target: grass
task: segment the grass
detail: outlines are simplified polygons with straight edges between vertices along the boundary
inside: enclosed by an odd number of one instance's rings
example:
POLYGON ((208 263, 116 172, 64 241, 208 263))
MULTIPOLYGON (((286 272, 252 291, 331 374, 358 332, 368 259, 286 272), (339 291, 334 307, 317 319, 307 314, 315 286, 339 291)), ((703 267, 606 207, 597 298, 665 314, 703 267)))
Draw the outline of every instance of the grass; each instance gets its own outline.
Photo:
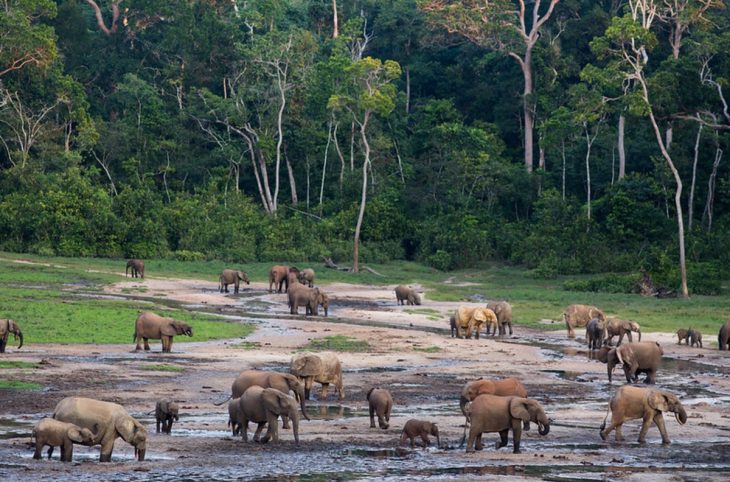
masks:
POLYGON ((436 353, 441 351, 441 348, 437 346, 430 346, 428 347, 414 347, 413 350, 417 352, 432 353, 436 353))
POLYGON ((33 390, 37 389, 42 388, 42 385, 37 383, 20 381, 14 380, 0 380, 0 390, 6 389, 11 390, 33 390))
POLYGON ((139 369, 152 371, 175 372, 182 372, 186 370, 182 367, 166 364, 150 364, 148 365, 142 365, 138 367, 139 369))
POLYGON ((18 361, 0 361, 0 369, 35 369, 41 366, 37 363, 18 361))
POLYGON ((432 309, 428 308, 409 308, 402 310, 405 312, 411 314, 421 314, 426 315, 429 320, 437 321, 442 319, 441 313, 437 310, 432 309))
POLYGON ((366 341, 358 340, 354 338, 342 335, 335 335, 313 340, 306 346, 306 349, 315 351, 324 350, 346 352, 365 352, 369 350, 370 346, 366 341))
POLYGON ((243 342, 235 344, 229 345, 230 348, 236 348, 246 350, 253 350, 257 349, 261 347, 261 343, 257 342, 255 342, 243 341, 243 342))

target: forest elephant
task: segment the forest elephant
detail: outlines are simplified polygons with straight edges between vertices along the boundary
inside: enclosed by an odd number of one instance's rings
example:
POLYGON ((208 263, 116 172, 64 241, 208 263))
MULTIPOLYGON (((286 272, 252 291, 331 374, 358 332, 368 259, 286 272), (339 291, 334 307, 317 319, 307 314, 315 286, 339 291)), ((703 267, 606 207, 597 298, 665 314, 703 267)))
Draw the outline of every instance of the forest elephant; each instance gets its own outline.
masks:
POLYGON ((401 433, 400 444, 404 444, 409 438, 411 448, 415 448, 415 438, 420 437, 423 443, 424 450, 430 443, 429 435, 436 437, 437 447, 441 447, 439 433, 437 424, 429 421, 413 419, 409 419, 406 423, 401 433))
POLYGON ((244 441, 248 441, 248 425, 249 421, 257 423, 258 426, 253 438, 254 442, 258 442, 263 426, 268 424, 268 431, 260 441, 266 444, 270 439, 278 443, 278 416, 287 417, 291 420, 295 442, 299 444, 299 405, 293 397, 273 388, 264 388, 257 386, 250 386, 239 399, 241 434, 244 441))
POLYGON ((125 276, 126 278, 131 268, 131 272, 133 279, 138 277, 144 279, 144 272, 145 270, 144 261, 139 259, 131 259, 127 261, 125 272, 125 276))
POLYGON ((596 358, 603 363, 607 363, 607 367, 609 382, 612 382, 612 372, 617 363, 621 363, 628 383, 632 383, 638 381, 638 373, 646 373, 645 383, 653 385, 656 381, 656 373, 661 363, 663 351, 658 342, 635 342, 624 344, 615 348, 610 348, 606 346, 602 347, 597 354, 596 358))
POLYGON ((720 329, 718 336, 718 350, 730 350, 730 320, 727 320, 720 329))
POLYGON ((5 353, 6 348, 9 335, 12 333, 14 337, 14 340, 19 340, 18 350, 23 346, 23 335, 21 330, 18 324, 14 320, 8 319, 0 319, 0 353, 5 353))
MULTIPOLYGON (((256 370, 246 370, 241 372, 233 383, 231 388, 232 392, 232 398, 239 398, 251 386, 259 386, 263 388, 273 388, 285 393, 293 392, 296 400, 299 402, 302 414, 305 419, 309 420, 305 407, 305 395, 304 384, 294 375, 285 373, 256 370)), ((283 416, 283 429, 289 429, 288 417, 283 416)))
POLYGON ((685 342, 685 344, 689 344, 689 330, 685 329, 682 328, 677 330, 676 334, 678 338, 678 344, 680 344, 681 346, 683 339, 685 342))
POLYGON ((460 409, 469 422, 469 418, 465 409, 467 403, 473 401, 477 396, 485 394, 501 396, 516 396, 524 398, 528 396, 527 391, 523 384, 516 378, 511 377, 499 380, 493 380, 480 378, 466 383, 463 388, 460 399, 460 409))
POLYGON ((174 335, 186 335, 192 337, 193 333, 192 328, 185 322, 172 318, 159 316, 151 312, 141 312, 136 321, 133 341, 137 341, 135 350, 141 350, 140 341, 144 340, 144 350, 149 351, 150 349, 148 339, 160 339, 162 344, 162 353, 170 353, 174 335))
POLYGON ((272 285, 278 293, 282 293, 282 287, 286 293, 288 287, 288 283, 287 276, 289 272, 289 267, 284 265, 275 265, 270 269, 269 276, 269 292, 272 293, 272 285))
POLYGON ((476 307, 460 306, 454 315, 457 334, 459 338, 465 337, 470 340, 472 332, 475 332, 475 338, 479 339, 480 332, 485 326, 489 324, 493 326, 496 334, 497 328, 497 318, 493 311, 486 308, 476 307))
POLYGON ((586 326, 586 339, 589 350, 597 350, 603 345, 606 338, 606 328, 605 323, 595 318, 590 320, 586 326))
POLYGON ((238 294, 240 283, 242 280, 245 284, 250 285, 250 281, 246 272, 242 271, 228 269, 224 269, 219 278, 219 292, 224 293, 222 292, 228 293, 228 284, 234 284, 234 294, 238 294))
POLYGON ((339 396, 339 400, 343 400, 345 396, 342 375, 342 370, 340 362, 336 355, 330 352, 315 353, 305 352, 294 354, 291 360, 290 367, 291 374, 295 376, 304 383, 305 395, 305 399, 310 399, 311 389, 314 382, 320 383, 322 386, 320 397, 321 400, 326 400, 329 384, 333 384, 338 392, 339 396))
POLYGON ((239 435, 241 427, 240 422, 241 419, 240 414, 240 397, 236 398, 229 399, 228 409, 229 415, 229 420, 227 426, 231 427, 232 435, 233 436, 239 435))
POLYGON ((300 271, 298 278, 300 283, 304 284, 311 288, 313 287, 315 278, 315 272, 312 268, 308 268, 300 271))
MULTIPOLYGON (((509 326, 509 335, 513 335, 512 320, 512 306, 506 301, 495 301, 487 304, 486 307, 494 312, 497 318, 499 331, 499 336, 505 335, 507 331, 505 325, 509 326)), ((487 327, 487 334, 489 334, 489 324, 487 327)))
POLYGON ((143 461, 146 453, 147 437, 147 431, 142 424, 128 414, 122 406, 114 403, 79 397, 66 397, 56 405, 53 415, 54 420, 71 423, 90 430, 96 434, 91 445, 101 445, 100 456, 100 462, 111 462, 111 456, 116 438, 120 437, 135 448, 135 455, 139 461, 143 461))
POLYGON ((323 306, 324 316, 328 316, 328 298, 326 294, 318 288, 309 288, 299 283, 294 286, 290 285, 287 295, 291 314, 298 314, 298 310, 300 306, 305 306, 305 315, 309 315, 318 316, 319 310, 319 306, 323 306))
POLYGON ((421 305, 421 299, 419 295, 415 290, 408 286, 403 285, 399 285, 394 289, 397 301, 397 304, 402 305, 406 304, 409 305, 421 305))
POLYGON ((456 320, 456 315, 452 314, 449 319, 451 335, 453 339, 456 335, 457 331, 456 320))
POLYGON ((155 410, 156 424, 156 432, 170 434, 173 423, 173 421, 179 421, 179 405, 176 403, 167 399, 157 401, 155 410))
POLYGON ((369 406, 370 428, 375 428, 374 417, 377 415, 379 427, 384 430, 389 428, 389 421, 393 403, 392 396, 388 390, 379 388, 372 388, 367 392, 366 397, 369 406))
POLYGON ((611 318, 607 321, 606 328, 606 336, 607 344, 610 345, 614 336, 619 336, 617 346, 622 344, 622 342, 625 335, 630 343, 633 341, 632 336, 632 332, 638 333, 638 341, 641 341, 641 329, 639 324, 633 321, 611 318))
POLYGON ((82 428, 72 423, 63 422, 50 418, 43 418, 34 427, 32 431, 32 437, 35 438, 35 451, 33 457, 35 459, 42 459, 41 453, 44 446, 48 445, 48 459, 50 459, 54 450, 54 447, 59 446, 61 451, 60 461, 65 462, 71 462, 73 455, 73 443, 92 446, 95 435, 90 429, 82 428))
POLYGON ((505 397, 485 394, 479 396, 467 405, 466 409, 470 420, 469 432, 466 451, 472 452, 483 449, 481 437, 483 433, 498 432, 501 438, 496 444, 496 449, 506 446, 508 442, 508 433, 511 428, 513 435, 513 453, 521 453, 520 446, 523 424, 528 431, 530 422, 537 423, 539 435, 548 435, 550 427, 550 422, 541 405, 536 400, 515 396, 505 397))
POLYGON ((568 338, 575 338, 575 328, 580 327, 585 327, 591 319, 596 318, 605 323, 605 316, 601 310, 592 305, 574 304, 570 304, 565 310, 562 315, 564 321, 568 330, 568 338))
POLYGON ((615 439, 618 443, 623 440, 621 431, 623 423, 628 420, 643 419, 643 421, 638 440, 639 443, 645 443, 645 437, 652 423, 656 425, 660 432, 663 444, 669 444, 670 440, 667 434, 663 412, 673 412, 676 419, 682 425, 686 423, 687 417, 686 411, 677 396, 668 392, 652 388, 648 388, 626 385, 619 388, 610 401, 606 416, 600 428, 600 436, 604 441, 613 429, 615 429, 615 439), (608 409, 612 414, 611 424, 606 427, 606 421, 608 417, 608 409))
POLYGON ((691 328, 688 330, 689 342, 690 346, 694 347, 697 346, 700 348, 703 348, 702 339, 702 333, 697 330, 691 328))

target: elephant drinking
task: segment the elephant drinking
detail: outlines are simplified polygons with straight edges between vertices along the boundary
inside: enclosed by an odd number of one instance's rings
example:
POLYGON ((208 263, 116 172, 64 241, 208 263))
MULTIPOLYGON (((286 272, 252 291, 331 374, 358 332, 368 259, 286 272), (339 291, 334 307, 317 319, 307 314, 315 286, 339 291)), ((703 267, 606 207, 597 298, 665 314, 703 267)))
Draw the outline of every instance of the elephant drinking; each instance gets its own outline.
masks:
POLYGON ((136 341, 136 350, 141 350, 140 341, 144 340, 144 350, 150 351, 148 339, 161 339, 163 353, 170 353, 174 335, 182 335, 193 336, 192 328, 186 323, 182 321, 167 317, 162 317, 151 312, 141 312, 136 320, 133 341, 136 341))
POLYGON ((310 399, 311 388, 314 382, 320 383, 322 386, 320 397, 321 400, 326 400, 329 384, 333 384, 339 393, 339 399, 343 400, 345 396, 342 378, 342 368, 339 360, 334 353, 329 352, 315 353, 303 352, 295 354, 292 358, 290 365, 290 372, 299 379, 304 382, 305 392, 305 398, 310 399))

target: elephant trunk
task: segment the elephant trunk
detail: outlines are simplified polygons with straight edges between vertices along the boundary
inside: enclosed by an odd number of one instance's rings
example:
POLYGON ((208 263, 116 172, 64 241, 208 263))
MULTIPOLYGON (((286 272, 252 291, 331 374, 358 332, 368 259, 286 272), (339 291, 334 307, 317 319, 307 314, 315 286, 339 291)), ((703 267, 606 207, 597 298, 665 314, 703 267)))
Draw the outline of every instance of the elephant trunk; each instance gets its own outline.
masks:
POLYGON ((538 433, 543 436, 548 434, 550 430, 549 422, 544 423, 540 422, 538 422, 538 433))
POLYGON ((299 400, 302 414, 304 418, 308 421, 310 421, 310 419, 307 414, 306 412, 305 401, 306 398, 304 393, 302 389, 301 391, 295 391, 296 395, 299 400))
POLYGON ((135 446, 135 456, 139 462, 144 461, 146 450, 147 449, 137 449, 135 446))
POLYGON ((299 442, 299 419, 298 415, 296 411, 292 411, 292 413, 290 417, 291 418, 293 431, 295 442, 298 446, 299 442))
POLYGON ((637 330, 638 336, 638 340, 640 343, 641 339, 641 331, 639 330, 637 330))
POLYGON ((19 329, 16 334, 15 337, 20 340, 19 341, 18 349, 20 349, 23 345, 23 335, 21 331, 19 329))
POLYGON ((434 431, 433 435, 436 437, 437 447, 440 448, 441 446, 439 432, 437 427, 435 425, 434 427, 434 431))
POLYGON ((686 412, 682 406, 678 406, 675 412, 675 417, 677 421, 681 424, 685 424, 687 420, 687 416, 686 412))

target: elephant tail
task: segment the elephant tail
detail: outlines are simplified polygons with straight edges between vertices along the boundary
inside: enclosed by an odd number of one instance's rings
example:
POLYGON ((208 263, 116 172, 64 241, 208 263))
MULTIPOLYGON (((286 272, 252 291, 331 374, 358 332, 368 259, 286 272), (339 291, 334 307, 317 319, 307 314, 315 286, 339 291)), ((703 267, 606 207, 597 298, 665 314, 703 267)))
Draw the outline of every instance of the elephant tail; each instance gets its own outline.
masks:
POLYGON ((230 400, 231 400, 232 396, 233 395, 229 395, 227 398, 219 402, 213 402, 214 405, 217 406, 223 405, 226 402, 230 400))
POLYGON ((133 343, 136 342, 137 338, 137 330, 135 326, 135 330, 133 336, 133 343))
POLYGON ((606 414, 602 423, 600 427, 601 432, 602 431, 605 429, 608 416, 610 412, 611 405, 609 402, 607 409, 606 414))
POLYGON ((623 350, 618 349, 622 347, 618 347, 617 349, 616 347, 616 353, 619 363, 621 363, 623 365, 625 363, 621 354, 621 352, 623 350))

